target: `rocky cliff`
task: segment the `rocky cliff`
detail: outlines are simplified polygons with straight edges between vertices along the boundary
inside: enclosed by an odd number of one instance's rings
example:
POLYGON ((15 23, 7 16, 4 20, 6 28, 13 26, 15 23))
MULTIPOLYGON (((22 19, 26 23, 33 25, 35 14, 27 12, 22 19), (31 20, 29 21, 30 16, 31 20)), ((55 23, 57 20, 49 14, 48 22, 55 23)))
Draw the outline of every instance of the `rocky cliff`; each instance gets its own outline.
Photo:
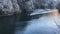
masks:
POLYGON ((53 9, 55 4, 56 4, 54 0, 53 1, 49 0, 0 0, 0 14, 7 15, 11 15, 20 13, 25 11, 29 13, 30 13, 34 10, 37 9, 41 9, 50 8, 50 10, 53 6, 53 9))
POLYGON ((1 15, 13 15, 15 12, 15 14, 21 12, 20 8, 17 2, 17 0, 0 0, 0 11, 1 15))

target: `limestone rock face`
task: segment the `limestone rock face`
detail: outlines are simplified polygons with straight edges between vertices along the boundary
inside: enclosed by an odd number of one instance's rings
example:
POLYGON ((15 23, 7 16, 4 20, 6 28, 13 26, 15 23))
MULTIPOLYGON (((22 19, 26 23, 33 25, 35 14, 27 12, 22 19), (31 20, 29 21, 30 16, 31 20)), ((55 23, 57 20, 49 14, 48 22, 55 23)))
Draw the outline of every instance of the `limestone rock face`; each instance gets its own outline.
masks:
POLYGON ((17 0, 0 0, 0 7, 1 11, 0 12, 5 15, 11 15, 15 13, 19 13, 21 11, 19 6, 17 2, 17 0))
POLYGON ((8 15, 9 13, 9 15, 13 14, 20 13, 24 11, 28 12, 29 13, 33 12, 33 10, 38 9, 42 9, 49 8, 49 10, 52 6, 54 9, 53 5, 57 4, 55 3, 58 3, 53 0, 0 0, 0 11, 1 9, 0 13, 8 15))
POLYGON ((50 9, 50 8, 55 8, 53 7, 54 4, 53 4, 54 3, 54 0, 49 2, 49 0, 17 0, 20 7, 21 6, 22 9, 27 11, 29 13, 32 12, 33 10, 35 10, 35 9, 45 9, 45 8, 49 8, 50 9), (48 3, 49 2, 49 3, 48 3))

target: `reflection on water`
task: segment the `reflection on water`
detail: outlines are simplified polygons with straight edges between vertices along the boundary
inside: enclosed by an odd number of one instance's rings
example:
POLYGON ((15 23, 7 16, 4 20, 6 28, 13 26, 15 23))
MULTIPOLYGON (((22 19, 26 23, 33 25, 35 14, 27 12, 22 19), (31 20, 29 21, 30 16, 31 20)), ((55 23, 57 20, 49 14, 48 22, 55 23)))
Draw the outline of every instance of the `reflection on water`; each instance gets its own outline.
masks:
MULTIPOLYGON (((59 27, 60 25, 58 24, 59 26, 58 27, 56 23, 60 23, 60 22, 57 21, 57 19, 60 19, 59 15, 57 13, 54 14, 54 12, 53 13, 38 14, 37 15, 36 14, 31 16, 31 20, 28 20, 28 21, 22 21, 22 22, 20 22, 20 24, 18 23, 19 24, 19 27, 16 28, 15 34, 60 34, 59 32, 60 32, 59 30, 59 27), (20 26, 23 26, 23 25, 20 25, 21 23, 29 23, 26 25, 26 27, 22 27, 22 29, 20 28, 20 26), (55 16, 57 14, 57 17, 55 16), (55 24, 55 21, 57 21, 55 24), (57 18, 56 20, 55 18, 57 18), (22 31, 21 31, 22 30, 22 31)), ((58 12, 58 11, 57 11, 58 12)))
MULTIPOLYGON (((48 13, 38 14, 35 12, 35 15, 27 16, 27 14, 23 14, 25 13, 21 14, 17 15, 9 16, 0 17, 0 25, 1 29, 0 30, 1 34, 37 34, 37 33, 40 34, 47 34, 45 33, 50 34, 60 34, 59 31, 60 33, 59 29, 60 25, 60 20, 59 22, 60 18, 60 15, 58 14, 58 10, 57 12, 52 12, 50 13, 46 12, 48 13), (21 17, 19 16, 21 15, 21 17), (22 17, 22 15, 23 15, 23 16, 22 17), (56 18, 56 19, 55 20, 55 18, 56 18), (22 20, 21 21, 21 19, 22 19, 22 20), (24 19, 24 20, 23 21, 23 19, 24 19), (58 19, 58 20, 57 21, 57 19, 58 19), (56 25, 56 23, 57 23, 57 24, 56 25), (4 32, 5 33, 3 33, 3 32, 4 32), (7 33, 7 32, 8 32, 9 33, 7 33)), ((55 10, 55 9, 54 8, 54 10, 55 10)), ((40 11, 40 10, 39 9, 39 11, 40 11)), ((39 13, 39 12, 38 11, 38 13, 39 13)))

